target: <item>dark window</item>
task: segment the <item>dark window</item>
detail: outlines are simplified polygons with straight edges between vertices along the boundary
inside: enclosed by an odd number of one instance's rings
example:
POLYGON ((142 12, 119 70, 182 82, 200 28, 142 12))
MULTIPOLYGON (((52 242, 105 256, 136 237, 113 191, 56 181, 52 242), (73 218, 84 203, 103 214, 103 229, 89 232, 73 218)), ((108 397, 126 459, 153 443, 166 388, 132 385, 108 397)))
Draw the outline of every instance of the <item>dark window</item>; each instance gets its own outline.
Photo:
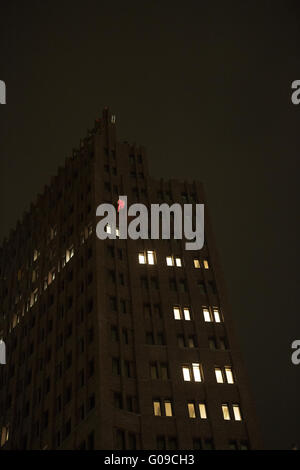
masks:
POLYGON ((87 449, 90 450, 94 450, 94 431, 93 431, 88 435, 87 442, 87 449))
POLYGON ((116 326, 112 326, 111 329, 111 337, 112 341, 118 341, 119 339, 118 334, 118 330, 116 326))
POLYGON ((151 379, 158 379, 158 373, 157 364, 150 364, 150 375, 151 379))
POLYGON ((115 255, 114 248, 113 246, 107 246, 107 252, 110 257, 114 258, 115 255))
POLYGON ((154 343, 154 337, 153 332, 146 332, 146 344, 151 345, 155 344, 154 343))
POLYGON ((48 410, 46 411, 44 411, 43 416, 43 427, 44 429, 47 428, 49 420, 49 414, 48 410))
POLYGON ((178 346, 181 347, 185 347, 185 342, 184 335, 179 335, 177 336, 178 346))
POLYGON ((224 350, 228 349, 227 341, 225 337, 223 337, 219 339, 220 347, 220 349, 224 350))
POLYGON ((190 335, 188 338, 188 347, 191 348, 195 348, 196 346, 196 337, 194 335, 190 335))
POLYGON ((157 333, 157 344, 160 345, 165 345, 165 342, 164 333, 160 332, 161 333, 157 333))
POLYGON ((110 308, 112 311, 116 311, 117 309, 117 302, 116 297, 110 297, 109 300, 109 304, 110 308))
POLYGON ((198 439, 193 439, 193 449, 196 450, 202 450, 202 446, 201 439, 197 438, 198 439))
POLYGON ((161 376, 162 380, 168 380, 169 378, 168 368, 167 364, 161 364, 161 376))
POLYGON ((88 363, 88 377, 92 377, 94 374, 95 366, 95 362, 93 357, 88 363))
POLYGON ((93 394, 89 397, 88 402, 88 411, 93 410, 91 409, 95 408, 95 394, 93 394))
POLYGON ((179 288, 180 292, 187 292, 187 285, 186 280, 180 280, 179 283, 179 288))
POLYGON ((151 280, 151 285, 152 289, 158 289, 159 285, 158 280, 156 277, 152 277, 151 280))
POLYGON ((168 440, 168 442, 169 446, 168 446, 170 450, 174 450, 178 449, 178 445, 177 440, 175 437, 170 437, 168 440))
POLYGON ((201 280, 197 282, 198 284, 198 285, 200 292, 201 295, 206 295, 206 290, 204 281, 201 280))
POLYGON ((65 396, 64 403, 66 404, 70 402, 72 397, 72 385, 70 384, 65 391, 65 396))
POLYGON ((83 368, 79 373, 78 380, 79 387, 85 386, 84 385, 85 381, 84 370, 83 368))
POLYGON ((116 449, 119 450, 124 450, 126 448, 125 445, 125 434, 123 430, 118 429, 117 431, 116 429, 116 449))
POLYGON ((156 315, 161 318, 162 316, 162 314, 161 309, 159 304, 155 304, 154 306, 154 310, 155 314, 156 315))
POLYGON ((122 333, 123 337, 123 340, 124 344, 128 344, 128 333, 127 329, 123 329, 122 333))
POLYGON ((156 446, 158 450, 166 450, 166 441, 164 436, 157 436, 157 446, 156 446))
POLYGON ((126 302, 125 300, 121 300, 120 303, 121 314, 122 313, 124 313, 125 315, 126 311, 126 302))
POLYGON ((130 450, 135 450, 137 449, 136 436, 135 434, 131 433, 129 433, 128 436, 128 446, 130 450))
POLYGON ((213 450, 214 448, 214 446, 213 439, 205 439, 204 442, 204 447, 203 445, 204 450, 213 450))
POLYGON ((71 432, 71 419, 70 419, 66 422, 65 427, 65 438, 69 436, 71 432))
POLYGON ((115 392, 114 395, 114 406, 117 408, 121 409, 123 408, 123 404, 122 395, 121 393, 115 392))
POLYGON ((120 375, 120 360, 117 358, 113 358, 112 361, 112 371, 113 375, 120 375))
POLYGON ((144 304, 143 309, 145 318, 150 318, 151 316, 151 311, 150 304, 144 304))

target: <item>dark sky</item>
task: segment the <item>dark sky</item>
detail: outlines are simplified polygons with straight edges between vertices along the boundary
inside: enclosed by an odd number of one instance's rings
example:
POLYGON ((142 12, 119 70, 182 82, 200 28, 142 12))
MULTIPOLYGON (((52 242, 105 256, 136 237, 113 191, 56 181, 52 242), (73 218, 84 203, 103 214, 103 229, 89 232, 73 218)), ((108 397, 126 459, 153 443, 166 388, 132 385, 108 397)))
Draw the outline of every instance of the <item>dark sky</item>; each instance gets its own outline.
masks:
POLYGON ((0 78, 7 84, 7 105, 0 107, 1 240, 70 153, 107 104, 116 115, 119 139, 143 144, 147 148, 152 176, 196 178, 204 182, 231 302, 266 447, 274 449, 289 448, 294 441, 300 443, 300 367, 291 364, 291 342, 300 338, 299 285, 299 191, 300 107, 291 103, 291 81, 300 78, 300 19, 299 2, 251 1, 131 1, 12 1, 1 4, 0 51, 0 78))

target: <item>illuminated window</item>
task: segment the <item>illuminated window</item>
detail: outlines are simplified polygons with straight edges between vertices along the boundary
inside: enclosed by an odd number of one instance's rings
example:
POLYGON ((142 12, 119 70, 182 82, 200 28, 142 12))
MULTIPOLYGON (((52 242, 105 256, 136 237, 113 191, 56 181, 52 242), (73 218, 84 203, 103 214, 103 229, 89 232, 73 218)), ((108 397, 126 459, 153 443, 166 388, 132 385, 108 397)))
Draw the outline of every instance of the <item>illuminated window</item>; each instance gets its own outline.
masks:
POLYGON ((19 322, 18 316, 17 314, 13 314, 12 325, 12 329, 14 329, 19 322))
POLYGON ((35 248, 33 255, 33 260, 36 261, 40 254, 38 250, 36 249, 35 248))
POLYGON ((200 266, 200 262, 199 259, 194 259, 194 266, 197 270, 198 269, 202 266, 200 266))
POLYGON ((232 419, 230 417, 229 408, 227 404, 222 404, 222 411, 224 420, 228 420, 232 419))
POLYGON ((157 416, 161 416, 161 406, 160 401, 156 400, 154 400, 153 403, 154 415, 157 416))
POLYGON ((200 365, 199 363, 192 363, 191 367, 186 365, 187 366, 182 366, 182 369, 184 381, 189 381, 193 380, 195 382, 201 382, 202 380, 200 365))
POLYGON ((188 410, 189 418, 196 418, 195 406, 194 403, 190 402, 192 403, 188 403, 188 410))
POLYGON ((209 265, 207 260, 205 260, 207 259, 203 260, 203 264, 205 269, 209 269, 209 265))
POLYGON ((173 307, 174 319, 179 320, 180 320, 184 318, 185 320, 190 321, 191 319, 191 315, 190 308, 187 307, 183 308, 183 314, 182 316, 182 311, 180 307, 176 306, 173 307))
POLYGON ((201 377, 200 364, 196 363, 193 363, 192 366, 193 374, 195 383, 196 382, 201 382, 201 377))
POLYGON ((181 315, 180 308, 178 307, 173 307, 174 319, 179 320, 181 319, 181 315))
POLYGON ((203 313, 205 322, 211 322, 211 318, 209 309, 207 308, 203 308, 203 313))
POLYGON ((30 299, 30 307, 31 307, 37 302, 38 298, 38 288, 36 288, 32 293, 30 299))
POLYGON ((216 308, 213 309, 213 310, 215 322, 218 323, 220 323, 221 322, 219 310, 216 308))
POLYGON ((154 251, 147 251, 148 264, 151 265, 155 264, 154 251))
POLYGON ((164 404, 165 406, 165 416, 170 417, 174 416, 173 415, 172 408, 172 404, 170 400, 165 400, 164 404))
POLYGON ((233 409, 234 419, 237 421, 241 421, 242 419, 239 405, 235 404, 232 405, 233 409))
POLYGON ((184 381, 191 381, 191 379, 190 368, 187 366, 183 366, 182 369, 184 381))
POLYGON ((9 428, 5 426, 3 426, 1 432, 1 447, 8 441, 9 437, 9 428))
POLYGON ((167 256, 169 257, 166 257, 167 266, 173 266, 173 258, 171 256, 167 256))
POLYGON ((217 383, 224 383, 224 380, 221 368, 215 368, 215 374, 217 383))
POLYGON ((142 252, 138 254, 140 255, 138 257, 139 261, 139 264, 145 264, 146 262, 146 258, 144 253, 142 252))
POLYGON ((112 229, 110 225, 108 223, 105 227, 105 229, 106 233, 111 234, 112 233, 112 229))
POLYGON ((146 253, 144 252, 140 252, 138 256, 139 262, 139 264, 145 264, 154 265, 155 263, 155 252, 153 251, 147 251, 146 253))
POLYGON ((200 418, 203 419, 207 419, 207 416, 206 407, 205 403, 199 403, 199 410, 200 418))
POLYGON ((183 309, 184 315, 184 319, 187 320, 191 320, 190 311, 190 309, 189 308, 185 308, 183 309))
POLYGON ((174 259, 174 256, 167 256, 166 259, 167 266, 171 266, 182 267, 182 261, 180 257, 175 257, 174 259))
POLYGON ((48 274, 48 285, 50 285, 55 279, 55 269, 53 268, 48 274))
POLYGON ((227 366, 225 367, 225 371, 226 379, 228 384, 233 384, 234 382, 233 374, 232 371, 231 367, 227 366))
POLYGON ((70 248, 66 250, 65 261, 67 264, 68 262, 74 255, 74 248, 72 244, 70 248))

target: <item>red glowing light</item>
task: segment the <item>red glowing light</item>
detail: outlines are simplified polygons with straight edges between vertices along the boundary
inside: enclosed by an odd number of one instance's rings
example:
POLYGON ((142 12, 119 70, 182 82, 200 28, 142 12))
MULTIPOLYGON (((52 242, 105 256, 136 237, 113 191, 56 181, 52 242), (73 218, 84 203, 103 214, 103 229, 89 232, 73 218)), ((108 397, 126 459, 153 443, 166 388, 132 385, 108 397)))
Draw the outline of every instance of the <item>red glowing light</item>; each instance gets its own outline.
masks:
POLYGON ((125 202, 123 200, 119 199, 118 202, 118 212, 122 209, 124 208, 125 204, 125 202))

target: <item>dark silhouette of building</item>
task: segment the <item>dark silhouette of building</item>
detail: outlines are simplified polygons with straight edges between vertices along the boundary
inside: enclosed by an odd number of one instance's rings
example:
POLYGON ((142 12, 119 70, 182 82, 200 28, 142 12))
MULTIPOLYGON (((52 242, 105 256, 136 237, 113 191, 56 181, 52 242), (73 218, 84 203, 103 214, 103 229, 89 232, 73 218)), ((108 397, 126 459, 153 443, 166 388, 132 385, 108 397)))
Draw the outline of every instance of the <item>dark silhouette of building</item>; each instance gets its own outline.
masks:
POLYGON ((99 240, 96 235, 96 207, 103 202, 117 203, 119 195, 127 195, 129 204, 139 201, 145 204, 166 202, 199 203, 205 202, 202 185, 198 182, 158 181, 149 177, 144 147, 116 142, 115 119, 106 108, 102 116, 58 173, 2 245, 0 252, 1 310, 0 338, 6 343, 6 364, 0 366, 0 425, 2 449, 252 449, 261 447, 253 408, 232 323, 207 212, 205 207, 205 246, 199 251, 186 251, 182 240, 99 240))

